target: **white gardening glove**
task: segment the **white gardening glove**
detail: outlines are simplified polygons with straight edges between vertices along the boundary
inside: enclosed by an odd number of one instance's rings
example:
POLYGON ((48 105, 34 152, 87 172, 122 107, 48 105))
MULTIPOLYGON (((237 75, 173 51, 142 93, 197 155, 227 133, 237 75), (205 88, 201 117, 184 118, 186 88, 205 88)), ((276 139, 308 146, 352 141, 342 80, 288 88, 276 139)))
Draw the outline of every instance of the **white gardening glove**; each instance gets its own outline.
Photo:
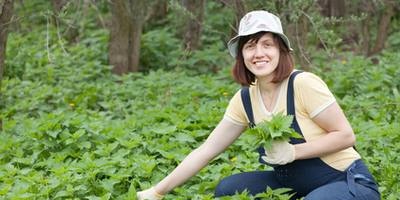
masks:
POLYGON ((260 157, 267 163, 273 165, 284 165, 293 162, 295 158, 295 149, 293 145, 285 141, 274 141, 271 147, 269 148, 265 148, 265 154, 267 155, 260 157))
POLYGON ((141 191, 137 193, 137 199, 140 200, 161 200, 163 197, 163 195, 159 194, 155 191, 154 187, 152 187, 146 190, 142 191, 141 191))

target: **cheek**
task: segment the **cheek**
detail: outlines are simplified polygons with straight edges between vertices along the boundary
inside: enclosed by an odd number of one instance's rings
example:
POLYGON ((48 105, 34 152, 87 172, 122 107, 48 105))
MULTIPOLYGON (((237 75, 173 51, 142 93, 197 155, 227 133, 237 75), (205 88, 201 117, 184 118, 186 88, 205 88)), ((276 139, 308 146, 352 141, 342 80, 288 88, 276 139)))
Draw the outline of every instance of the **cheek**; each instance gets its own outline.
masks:
POLYGON ((275 50, 270 52, 272 53, 269 55, 271 55, 278 60, 279 60, 280 54, 279 50, 275 50))
POLYGON ((248 63, 251 58, 251 55, 247 52, 245 53, 244 51, 242 54, 244 62, 246 63, 247 61, 248 63))
POLYGON ((249 52, 245 50, 243 50, 242 53, 243 58, 245 59, 249 57, 249 52))

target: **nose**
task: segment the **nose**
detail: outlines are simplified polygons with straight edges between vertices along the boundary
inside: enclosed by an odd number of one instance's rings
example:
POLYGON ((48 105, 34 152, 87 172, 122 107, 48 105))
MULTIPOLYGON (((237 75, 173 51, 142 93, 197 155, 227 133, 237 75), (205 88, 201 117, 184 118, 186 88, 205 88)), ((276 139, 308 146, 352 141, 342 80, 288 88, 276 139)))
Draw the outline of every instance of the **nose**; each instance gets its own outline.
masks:
POLYGON ((262 57, 264 55, 264 51, 263 50, 262 45, 258 44, 256 44, 256 46, 254 54, 255 57, 262 57))

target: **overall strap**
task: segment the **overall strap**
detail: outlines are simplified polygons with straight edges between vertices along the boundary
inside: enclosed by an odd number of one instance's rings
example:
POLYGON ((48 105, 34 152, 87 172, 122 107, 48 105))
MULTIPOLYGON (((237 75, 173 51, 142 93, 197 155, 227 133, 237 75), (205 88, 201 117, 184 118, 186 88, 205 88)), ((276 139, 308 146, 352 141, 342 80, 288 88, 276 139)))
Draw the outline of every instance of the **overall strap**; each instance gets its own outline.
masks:
MULTIPOLYGON (((249 121, 249 125, 248 123, 249 128, 255 128, 256 125, 254 119, 253 112, 251 104, 251 100, 250 96, 249 87, 242 87, 241 91, 241 95, 242 103, 244 107, 247 117, 249 121)), ((262 163, 266 164, 264 160, 263 161, 262 156, 265 156, 265 151, 263 146, 259 146, 256 150, 259 154, 259 162, 262 163)))
POLYGON ((249 91, 249 87, 242 87, 241 91, 241 95, 242 103, 244 107, 247 117, 249 121, 249 128, 254 128, 255 126, 254 118, 253 113, 253 112, 251 104, 251 100, 249 91))
POLYGON ((291 115, 293 116, 293 120, 291 126, 295 131, 302 135, 302 133, 297 121, 295 111, 295 107, 294 96, 295 98, 294 89, 294 80, 295 78, 298 74, 304 72, 302 71, 295 71, 290 75, 288 83, 287 96, 287 115, 291 115))

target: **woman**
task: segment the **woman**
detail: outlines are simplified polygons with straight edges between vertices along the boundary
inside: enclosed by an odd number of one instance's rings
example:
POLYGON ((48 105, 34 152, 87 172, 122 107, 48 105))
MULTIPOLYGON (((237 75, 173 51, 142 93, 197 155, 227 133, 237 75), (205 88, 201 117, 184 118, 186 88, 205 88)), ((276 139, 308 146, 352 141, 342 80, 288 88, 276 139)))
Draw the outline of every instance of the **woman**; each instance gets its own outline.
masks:
POLYGON ((320 78, 311 73, 294 71, 290 42, 283 32, 281 23, 278 17, 266 11, 253 11, 246 14, 240 22, 238 35, 229 41, 228 46, 231 55, 237 60, 233 70, 233 74, 236 81, 245 86, 249 86, 248 93, 251 105, 245 102, 242 92, 237 92, 231 100, 223 118, 204 143, 187 156, 170 174, 152 188, 138 192, 138 199, 162 199, 163 195, 180 185, 201 170, 211 160, 222 152, 239 137, 249 124, 256 123, 270 119, 274 114, 282 112, 295 115, 292 126, 304 139, 293 139, 289 142, 283 141, 274 142, 271 149, 260 149, 260 161, 275 167, 273 171, 256 171, 242 173, 230 176, 222 180, 218 185, 215 192, 215 197, 230 195, 246 190, 253 195, 264 192, 268 186, 273 189, 282 188, 292 188, 294 198, 303 197, 307 200, 334 199, 381 199, 376 183, 353 146, 355 142, 355 136, 349 123, 331 92, 320 78), (246 111, 250 106, 252 114, 246 111))

